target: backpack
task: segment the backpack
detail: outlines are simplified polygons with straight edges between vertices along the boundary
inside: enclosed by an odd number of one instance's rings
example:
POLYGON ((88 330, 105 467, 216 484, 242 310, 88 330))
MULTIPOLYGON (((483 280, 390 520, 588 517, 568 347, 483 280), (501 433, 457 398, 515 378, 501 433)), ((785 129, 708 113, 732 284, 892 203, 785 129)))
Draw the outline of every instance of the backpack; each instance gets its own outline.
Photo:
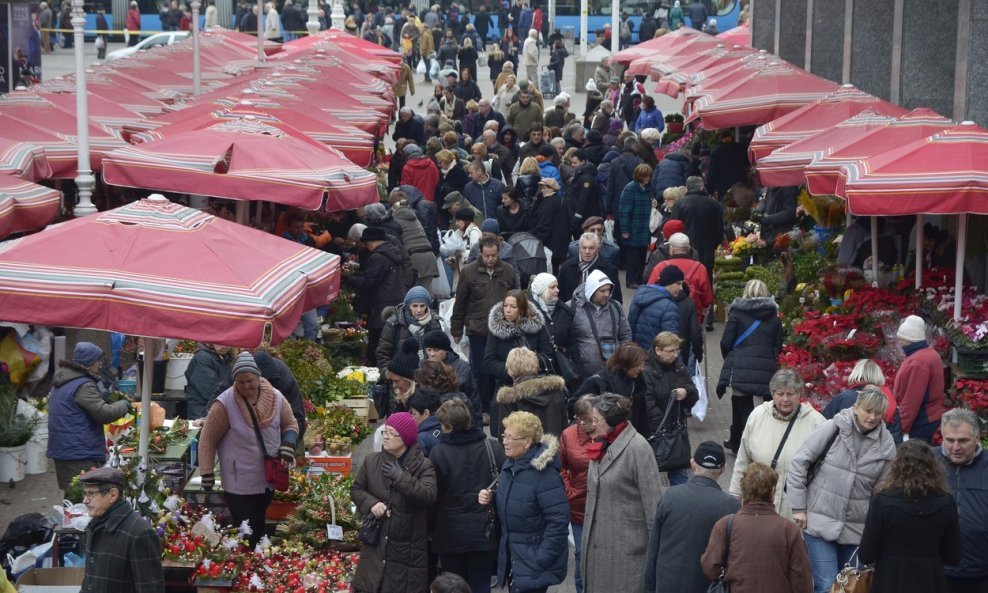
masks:
POLYGON ((620 38, 625 40, 629 40, 632 35, 631 24, 630 19, 625 19, 620 26, 620 38))

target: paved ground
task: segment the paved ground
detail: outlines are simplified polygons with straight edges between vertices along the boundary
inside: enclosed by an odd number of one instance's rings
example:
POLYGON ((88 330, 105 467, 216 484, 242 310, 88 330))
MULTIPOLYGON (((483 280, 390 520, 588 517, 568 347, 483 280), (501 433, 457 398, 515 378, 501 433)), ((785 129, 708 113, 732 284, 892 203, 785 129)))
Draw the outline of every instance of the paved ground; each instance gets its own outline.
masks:
MULTIPOLYGON (((0 530, 4 529, 9 521, 23 513, 36 511, 46 513, 51 511, 52 505, 58 504, 62 496, 55 483, 54 471, 50 469, 48 473, 28 477, 11 489, 4 485, 0 485, 0 530)), ((712 392, 723 361, 719 351, 719 339, 723 328, 722 324, 715 324, 716 332, 706 333, 709 373, 708 384, 712 398, 709 406, 707 419, 703 422, 693 421, 690 425, 691 441, 694 447, 705 439, 720 442, 726 438, 731 416, 729 400, 718 400, 712 392)), ((43 71, 45 80, 74 72, 73 54, 67 50, 56 50, 55 53, 43 56, 43 71)), ((581 115, 585 106, 585 94, 575 92, 574 65, 571 58, 566 65, 562 88, 573 96, 571 111, 581 115)), ((408 104, 418 111, 419 101, 425 101, 432 93, 432 85, 418 84, 422 77, 416 77, 416 94, 409 98, 408 104)), ((493 91, 486 68, 481 67, 478 73, 482 92, 489 97, 493 91)), ((680 107, 675 100, 659 95, 656 102, 662 111, 667 113, 680 107)), ((550 591, 573 591, 572 557, 568 580, 562 585, 550 589, 550 591)), ((96 60, 96 50, 90 42, 86 47, 86 64, 93 64, 96 60)), ((369 443, 364 443, 355 453, 355 468, 359 461, 370 449, 369 443)), ((625 302, 630 303, 633 292, 624 287, 625 302)), ((722 479, 721 484, 726 489, 730 476, 729 470, 722 479)), ((118 44, 110 44, 110 51, 117 48, 118 44)), ((546 65, 548 56, 544 54, 542 62, 546 65)), ((733 457, 729 455, 727 460, 733 466, 733 457)), ((586 81, 579 81, 581 90, 586 81)))

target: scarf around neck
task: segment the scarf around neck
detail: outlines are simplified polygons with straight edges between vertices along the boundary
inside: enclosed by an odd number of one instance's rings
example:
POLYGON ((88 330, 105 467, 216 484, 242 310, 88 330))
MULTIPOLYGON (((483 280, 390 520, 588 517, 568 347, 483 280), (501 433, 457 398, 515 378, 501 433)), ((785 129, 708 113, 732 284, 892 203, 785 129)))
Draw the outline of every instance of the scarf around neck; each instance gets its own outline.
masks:
POLYGON ((628 421, 626 420, 617 425, 613 430, 601 437, 594 440, 587 448, 588 458, 592 461, 600 462, 605 454, 610 445, 612 445, 628 425, 628 421))
POLYGON ((598 253, 590 262, 585 262, 581 260, 578 261, 578 265, 581 276, 582 281, 586 282, 588 276, 591 271, 591 268, 593 268, 597 262, 599 257, 599 250, 598 253))

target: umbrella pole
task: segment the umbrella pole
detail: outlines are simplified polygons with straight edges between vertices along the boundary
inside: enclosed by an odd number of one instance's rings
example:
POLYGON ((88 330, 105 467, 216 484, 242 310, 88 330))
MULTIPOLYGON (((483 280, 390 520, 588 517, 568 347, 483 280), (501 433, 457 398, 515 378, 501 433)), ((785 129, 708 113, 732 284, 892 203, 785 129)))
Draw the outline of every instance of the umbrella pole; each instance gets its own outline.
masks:
POLYGON ((235 217, 238 224, 245 225, 249 225, 249 202, 242 200, 238 200, 236 203, 235 217))
POLYGON ((139 442, 139 454, 142 468, 148 467, 148 459, 151 413, 150 407, 152 378, 157 340, 150 338, 145 338, 144 353, 144 365, 141 389, 141 416, 139 442))
POLYGON ((263 64, 265 62, 264 45, 264 5, 263 0, 257 0, 257 7, 258 11, 257 20, 257 40, 258 62, 263 64))
POLYGON ((923 250, 924 236, 924 214, 918 214, 916 218, 915 272, 915 287, 918 291, 922 286, 922 263, 924 254, 923 250))
POLYGON ((872 262, 873 281, 872 286, 877 288, 879 277, 878 246, 878 216, 871 216, 871 240, 872 262))
POLYGON ((958 225, 957 248, 955 270, 955 295, 953 317, 955 321, 960 320, 963 300, 962 287, 963 289, 964 263, 966 247, 967 231, 967 213, 961 213, 959 216, 958 225))

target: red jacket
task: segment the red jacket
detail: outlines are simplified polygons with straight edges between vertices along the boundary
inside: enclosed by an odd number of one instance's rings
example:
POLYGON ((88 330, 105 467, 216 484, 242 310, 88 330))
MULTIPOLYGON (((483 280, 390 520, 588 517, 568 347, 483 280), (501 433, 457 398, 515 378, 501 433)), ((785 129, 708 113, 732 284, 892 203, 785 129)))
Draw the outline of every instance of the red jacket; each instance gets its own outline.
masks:
POLYGON ((918 418, 922 424, 939 422, 944 410, 944 375, 943 366, 939 354, 931 347, 927 346, 907 355, 895 377, 893 391, 899 410, 903 434, 909 434, 918 418), (929 395, 925 408, 921 404, 928 393, 929 395))
POLYGON ((561 473, 570 507, 570 519, 572 523, 580 525, 584 524, 587 493, 587 479, 590 460, 587 454, 587 448, 592 442, 591 437, 585 432, 579 429, 579 424, 573 424, 563 430, 560 439, 559 454, 563 469, 561 473))
POLYGON ((691 298, 695 301, 698 316, 702 317, 703 313, 713 302, 713 293, 706 268, 701 262, 683 258, 677 257, 663 261, 656 265, 648 279, 648 284, 656 284, 663 268, 672 265, 677 267, 684 273, 685 283, 689 286, 691 298))
POLYGON ((403 185, 411 185, 420 190, 425 198, 430 201, 434 201, 435 192, 439 179, 439 172, 436 166, 431 159, 425 157, 408 160, 403 167, 400 182, 403 185))
POLYGON ((141 27, 141 19, 140 12, 136 9, 129 9, 126 19, 126 29, 130 31, 139 31, 141 27))

